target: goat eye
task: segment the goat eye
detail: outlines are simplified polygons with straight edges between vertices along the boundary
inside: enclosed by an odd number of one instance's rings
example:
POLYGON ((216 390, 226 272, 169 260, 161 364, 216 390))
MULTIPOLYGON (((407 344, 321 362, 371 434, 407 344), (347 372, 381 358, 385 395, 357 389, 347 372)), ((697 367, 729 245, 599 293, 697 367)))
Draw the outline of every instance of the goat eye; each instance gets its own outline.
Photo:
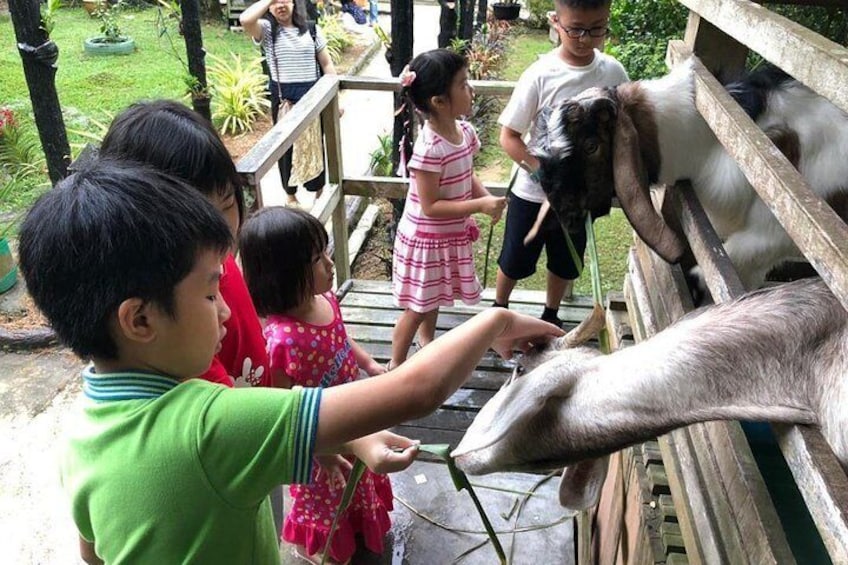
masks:
POLYGON ((585 153, 589 154, 593 154, 598 150, 599 146, 598 142, 594 140, 587 140, 584 144, 583 148, 585 153))

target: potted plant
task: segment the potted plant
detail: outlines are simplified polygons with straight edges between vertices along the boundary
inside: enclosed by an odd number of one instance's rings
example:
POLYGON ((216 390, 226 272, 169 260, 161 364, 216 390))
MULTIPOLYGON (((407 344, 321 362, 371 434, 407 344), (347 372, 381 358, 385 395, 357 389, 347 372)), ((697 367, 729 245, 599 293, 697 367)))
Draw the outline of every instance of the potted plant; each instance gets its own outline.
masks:
POLYGON ((518 18, 521 6, 518 0, 501 0, 492 4, 492 8, 494 17, 499 20, 506 20, 510 21, 518 18))
POLYGON ((131 53, 136 48, 133 39, 123 34, 118 21, 118 15, 120 8, 120 2, 113 6, 104 0, 92 14, 100 21, 101 36, 89 38, 84 41, 84 52, 94 55, 125 54, 131 53))

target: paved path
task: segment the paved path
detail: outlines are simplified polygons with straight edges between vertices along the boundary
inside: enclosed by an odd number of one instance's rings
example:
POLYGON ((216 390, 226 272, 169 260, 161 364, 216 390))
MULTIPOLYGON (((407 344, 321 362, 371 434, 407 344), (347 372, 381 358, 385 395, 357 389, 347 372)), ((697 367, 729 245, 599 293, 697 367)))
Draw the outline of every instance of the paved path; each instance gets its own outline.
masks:
MULTIPOLYGON (((358 91, 343 91, 340 96, 340 106, 346 111, 341 119, 342 143, 342 159, 345 175, 358 176, 366 173, 370 160, 370 152, 378 145, 378 135, 391 134, 393 121, 393 105, 392 94, 388 92, 358 91)), ((439 8, 432 4, 416 4, 414 10, 414 54, 437 48, 439 8)), ((262 180, 263 202, 267 205, 282 205, 285 201, 278 170, 273 167, 262 180)), ((382 46, 365 68, 360 72, 359 76, 383 78, 392 76, 382 46)), ((311 194, 300 188, 297 196, 305 206, 310 206, 314 200, 311 194)), ((388 32, 391 26, 389 16, 381 14, 379 23, 388 32)))

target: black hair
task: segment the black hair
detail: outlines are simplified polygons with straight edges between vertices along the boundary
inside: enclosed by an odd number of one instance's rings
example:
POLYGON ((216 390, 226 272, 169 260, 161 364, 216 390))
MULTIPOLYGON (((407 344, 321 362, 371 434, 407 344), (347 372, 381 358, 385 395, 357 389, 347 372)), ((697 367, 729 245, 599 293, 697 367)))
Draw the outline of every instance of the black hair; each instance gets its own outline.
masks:
POLYGON ((577 9, 590 10, 610 6, 612 0, 555 0, 556 7, 565 7, 573 9, 577 9))
POLYGON ((187 106, 173 100, 156 100, 133 104, 113 120, 100 148, 100 154, 107 157, 132 160, 147 164, 178 177, 208 196, 215 195, 226 197, 232 189, 237 204, 240 222, 244 219, 245 212, 244 193, 244 180, 238 172, 229 153, 219 135, 208 121, 187 106))
POLYGON ((140 164, 100 158, 83 165, 79 171, 63 180, 39 199, 26 216, 19 234, 19 256, 21 269, 34 302, 45 315, 61 340, 82 358, 115 359, 119 353, 110 329, 112 317, 122 302, 133 297, 154 303, 171 316, 175 315, 174 288, 194 267, 198 253, 207 250, 224 253, 232 243, 230 231, 221 214, 195 190, 174 177, 140 164))
MULTIPOLYGON (((300 9, 301 2, 309 3, 309 0, 292 0, 292 25, 298 29, 299 35, 306 33, 308 29, 308 21, 305 15, 300 9)), ((272 44, 275 44, 279 28, 279 24, 269 9, 262 17, 270 22, 270 33, 272 44)))
POLYGON ((253 302, 260 317, 283 313, 301 304, 312 295, 314 286, 312 268, 315 257, 327 249, 328 237, 326 230, 319 220, 307 212, 283 207, 269 207, 256 212, 245 224, 239 236, 239 250, 245 279, 253 302))
POLYGON ((404 105, 403 130, 404 128, 403 148, 406 155, 412 155, 412 131, 411 106, 421 114, 425 115, 431 112, 430 101, 432 97, 448 95, 455 76, 462 70, 468 67, 468 62, 465 57, 451 50, 441 48, 424 52, 416 56, 408 65, 408 70, 415 73, 415 77, 411 84, 402 87, 400 95, 404 105))
POLYGON ((447 49, 435 49, 419 54, 409 63, 409 71, 415 72, 415 78, 410 85, 401 88, 401 95, 407 100, 412 103, 419 112, 426 114, 430 112, 430 98, 437 96, 443 96, 448 94, 453 80, 457 73, 468 67, 468 62, 462 55, 447 49))

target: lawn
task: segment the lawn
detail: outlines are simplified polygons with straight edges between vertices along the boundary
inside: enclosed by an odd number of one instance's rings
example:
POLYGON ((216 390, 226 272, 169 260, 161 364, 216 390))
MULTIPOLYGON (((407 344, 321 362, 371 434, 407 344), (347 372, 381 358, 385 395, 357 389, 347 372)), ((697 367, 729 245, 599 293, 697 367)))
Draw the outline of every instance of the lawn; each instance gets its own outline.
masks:
MULTIPOLYGON (((164 36, 155 25, 160 12, 155 8, 123 10, 117 17, 122 33, 132 36, 138 49, 130 55, 101 57, 84 54, 83 40, 99 34, 100 22, 91 18, 81 7, 59 9, 52 37, 60 51, 56 76, 56 87, 74 157, 87 140, 86 134, 100 137, 115 114, 138 100, 160 98, 182 99, 187 91, 184 41, 172 28, 164 36)), ((0 106, 11 107, 22 124, 24 134, 37 142, 37 134, 33 123, 30 99, 19 54, 13 47, 16 41, 10 16, 0 16, 0 44, 7 46, 0 54, 0 106)), ((231 32, 222 24, 203 25, 204 44, 207 52, 230 60, 230 53, 240 54, 247 60, 259 53, 244 34, 231 32)), ((26 208, 43 191, 49 187, 46 174, 30 174, 18 183, 0 206, 0 213, 26 208)))
MULTIPOLYGON (((627 254, 632 241, 632 231, 621 209, 614 209, 609 216, 598 219, 595 223, 596 242, 598 250, 603 293, 622 290, 627 267, 627 254)), ((504 80, 517 81, 524 70, 541 54, 549 51, 553 48, 546 31, 516 27, 512 33, 507 50, 507 64, 503 72, 504 80)), ((477 220, 480 226, 482 235, 475 245, 475 262, 481 282, 485 279, 487 287, 494 287, 497 268, 497 259, 503 240, 503 220, 493 230, 490 247, 488 244, 489 222, 487 216, 478 216, 477 220), (486 272, 486 260, 488 256, 488 272, 486 272)), ((483 169, 478 171, 484 180, 507 180, 512 163, 497 144, 497 134, 493 138, 493 144, 483 150, 483 169)), ((546 272, 543 254, 535 274, 519 283, 518 288, 544 290, 546 286, 546 272)), ((575 293, 581 295, 591 295, 591 280, 587 267, 575 286, 575 293)))

